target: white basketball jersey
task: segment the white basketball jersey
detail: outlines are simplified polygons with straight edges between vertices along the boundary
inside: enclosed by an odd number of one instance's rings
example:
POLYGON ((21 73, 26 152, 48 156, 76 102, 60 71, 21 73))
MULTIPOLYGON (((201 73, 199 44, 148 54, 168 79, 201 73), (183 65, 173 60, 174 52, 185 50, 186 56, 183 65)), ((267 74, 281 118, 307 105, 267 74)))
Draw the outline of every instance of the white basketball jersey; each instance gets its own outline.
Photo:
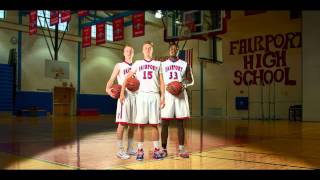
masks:
POLYGON ((140 82, 139 92, 155 92, 155 93, 159 92, 160 88, 159 81, 159 74, 161 62, 160 61, 150 60, 151 61, 143 60, 137 60, 133 65, 131 70, 136 76, 136 77, 140 82))
POLYGON ((130 70, 131 70, 132 64, 126 63, 128 62, 122 61, 124 62, 118 63, 119 71, 120 69, 118 76, 117 74, 117 78, 118 84, 123 85, 123 83, 125 79, 125 77, 130 70))
POLYGON ((173 81, 177 81, 182 82, 184 77, 185 72, 187 67, 187 63, 184 61, 180 59, 176 61, 173 61, 169 59, 165 60, 167 61, 162 62, 161 66, 162 68, 162 72, 164 80, 165 85, 166 85, 173 81))

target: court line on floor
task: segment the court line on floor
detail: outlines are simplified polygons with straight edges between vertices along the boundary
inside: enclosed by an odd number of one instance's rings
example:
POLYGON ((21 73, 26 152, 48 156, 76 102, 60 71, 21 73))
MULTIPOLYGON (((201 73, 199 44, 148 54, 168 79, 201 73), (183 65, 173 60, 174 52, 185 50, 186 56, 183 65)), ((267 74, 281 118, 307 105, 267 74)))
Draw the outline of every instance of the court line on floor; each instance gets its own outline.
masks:
POLYGON ((40 159, 28 156, 15 154, 16 153, 10 153, 2 151, 0 151, 2 153, 3 153, 15 156, 18 158, 30 159, 38 161, 43 162, 54 165, 58 165, 71 168, 74 169, 79 169, 79 167, 74 166, 67 164, 57 162, 53 161, 46 160, 44 159, 40 159))
MULTIPOLYGON (((306 169, 310 169, 313 170, 317 168, 313 168, 301 166, 295 166, 284 164, 271 163, 263 162, 255 161, 243 160, 228 158, 224 158, 212 156, 208 156, 199 154, 200 155, 195 154, 195 155, 192 156, 197 156, 209 158, 220 159, 229 160, 236 161, 247 162, 254 163, 263 164, 274 165, 279 166, 294 167, 306 169)), ((181 160, 179 159, 174 159, 177 160, 181 160)))
MULTIPOLYGON (((223 149, 221 150, 226 151, 241 152, 247 153, 258 154, 273 155, 282 155, 284 154, 278 153, 273 153, 257 152, 249 151, 233 150, 223 149)), ((303 158, 311 158, 320 159, 320 157, 316 156, 302 156, 297 154, 293 154, 296 156, 294 157, 303 158)))

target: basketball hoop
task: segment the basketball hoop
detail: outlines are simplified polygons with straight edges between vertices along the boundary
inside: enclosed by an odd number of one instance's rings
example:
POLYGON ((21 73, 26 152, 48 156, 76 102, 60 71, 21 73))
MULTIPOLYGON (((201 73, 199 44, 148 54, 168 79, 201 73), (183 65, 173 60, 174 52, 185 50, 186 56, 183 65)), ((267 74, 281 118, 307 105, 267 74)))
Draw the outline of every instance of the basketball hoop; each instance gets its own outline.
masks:
POLYGON ((181 36, 184 37, 190 38, 192 35, 192 33, 196 31, 194 19, 192 15, 188 15, 184 20, 184 23, 183 23, 181 36))
POLYGON ((190 38, 192 35, 192 28, 189 27, 191 26, 186 25, 182 26, 182 28, 181 37, 190 38))

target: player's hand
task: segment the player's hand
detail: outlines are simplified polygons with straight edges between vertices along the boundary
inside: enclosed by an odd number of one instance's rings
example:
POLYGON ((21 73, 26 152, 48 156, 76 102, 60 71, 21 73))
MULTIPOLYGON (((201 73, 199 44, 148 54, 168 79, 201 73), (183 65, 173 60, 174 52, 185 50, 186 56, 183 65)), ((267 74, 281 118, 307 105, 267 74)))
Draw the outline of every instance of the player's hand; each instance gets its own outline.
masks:
POLYGON ((165 101, 164 97, 161 97, 160 102, 160 107, 162 110, 165 106, 165 101))
POLYGON ((119 98, 121 103, 123 104, 125 100, 125 98, 124 93, 120 93, 120 97, 119 98))
POLYGON ((113 88, 109 88, 111 89, 107 89, 107 91, 108 95, 115 99, 116 99, 115 95, 116 94, 112 92, 113 88))
POLYGON ((186 89, 187 89, 187 85, 185 83, 181 83, 182 85, 182 91, 186 89))

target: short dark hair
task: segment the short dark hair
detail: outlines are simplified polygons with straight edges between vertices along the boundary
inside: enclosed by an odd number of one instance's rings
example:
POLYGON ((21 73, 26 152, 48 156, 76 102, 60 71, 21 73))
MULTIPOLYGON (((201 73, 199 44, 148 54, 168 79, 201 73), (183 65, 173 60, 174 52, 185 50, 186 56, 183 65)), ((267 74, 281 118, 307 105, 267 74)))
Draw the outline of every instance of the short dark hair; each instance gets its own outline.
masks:
POLYGON ((178 49, 179 47, 177 43, 169 43, 169 48, 170 50, 171 46, 176 46, 178 49))

